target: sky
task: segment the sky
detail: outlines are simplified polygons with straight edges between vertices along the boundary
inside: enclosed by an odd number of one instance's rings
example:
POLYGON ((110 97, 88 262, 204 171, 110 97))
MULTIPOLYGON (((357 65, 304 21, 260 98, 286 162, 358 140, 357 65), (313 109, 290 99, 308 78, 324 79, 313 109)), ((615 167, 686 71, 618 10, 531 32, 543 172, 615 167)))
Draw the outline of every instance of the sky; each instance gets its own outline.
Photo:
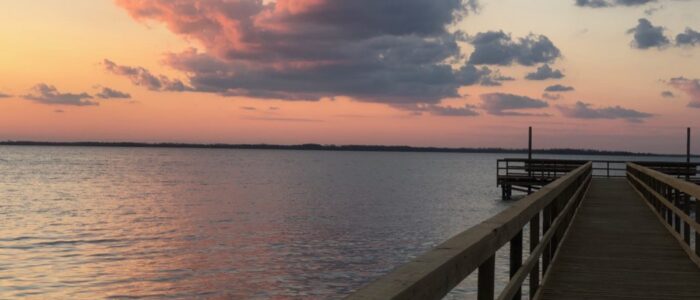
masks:
POLYGON ((180 142, 202 143, 339 144, 377 144, 448 147, 527 147, 527 126, 534 126, 534 148, 584 148, 672 153, 685 152, 685 127, 694 127, 693 149, 700 149, 700 0, 275 0, 176 0, 71 0, 1 1, 0 6, 0 140, 180 142))

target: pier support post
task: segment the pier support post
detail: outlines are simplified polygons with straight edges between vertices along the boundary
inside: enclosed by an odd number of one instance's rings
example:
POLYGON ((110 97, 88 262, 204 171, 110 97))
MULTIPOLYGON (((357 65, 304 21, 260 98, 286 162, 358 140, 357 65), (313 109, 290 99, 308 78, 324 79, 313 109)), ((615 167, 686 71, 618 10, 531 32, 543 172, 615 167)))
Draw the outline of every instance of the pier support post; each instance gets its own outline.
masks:
POLYGON ((690 167, 691 169, 690 162, 690 151, 691 133, 691 129, 689 126, 687 129, 687 138, 686 157, 687 169, 686 176, 686 180, 687 182, 690 178, 690 167))
MULTIPOLYGON (((531 170, 532 164, 531 165, 532 156, 532 128, 533 127, 529 126, 528 131, 528 160, 527 164, 529 165, 528 170, 528 175, 531 180, 532 176, 532 172, 531 170)), ((532 186, 528 184, 528 195, 532 193, 532 186)))

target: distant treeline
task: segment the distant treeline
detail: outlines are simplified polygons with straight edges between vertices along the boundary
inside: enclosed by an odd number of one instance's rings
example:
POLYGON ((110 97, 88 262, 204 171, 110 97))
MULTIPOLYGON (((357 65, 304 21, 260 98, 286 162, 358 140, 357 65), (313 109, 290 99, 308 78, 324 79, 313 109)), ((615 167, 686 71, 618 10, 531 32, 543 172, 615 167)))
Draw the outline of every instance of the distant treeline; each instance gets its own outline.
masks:
MULTIPOLYGON (((527 153, 527 149, 515 149, 490 147, 486 148, 463 148, 429 147, 396 146, 386 145, 332 145, 310 144, 288 145, 258 144, 202 144, 180 143, 148 143, 126 142, 52 142, 30 141, 0 141, 0 145, 25 146, 61 146, 84 147, 145 147, 168 148, 195 148, 218 149, 248 149, 271 150, 305 150, 328 151, 364 151, 387 152, 430 152, 453 153, 509 153, 518 154, 527 153)), ((533 153, 538 154, 588 155, 635 156, 680 156, 673 154, 640 153, 625 151, 612 151, 585 149, 554 148, 552 149, 533 149, 533 153)))

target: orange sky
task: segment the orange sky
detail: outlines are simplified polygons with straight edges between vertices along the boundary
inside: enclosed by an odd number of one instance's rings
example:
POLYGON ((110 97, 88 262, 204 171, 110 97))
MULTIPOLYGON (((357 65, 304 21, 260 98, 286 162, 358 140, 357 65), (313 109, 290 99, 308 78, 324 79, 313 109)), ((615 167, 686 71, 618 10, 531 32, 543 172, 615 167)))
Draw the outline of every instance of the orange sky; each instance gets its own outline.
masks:
MULTIPOLYGON (((283 100, 276 96, 246 96, 251 91, 225 95, 220 91, 205 91, 192 80, 194 72, 179 69, 165 60, 168 53, 182 54, 191 49, 233 65, 239 63, 249 67, 302 68, 336 62, 318 57, 302 61, 290 59, 272 62, 245 60, 244 55, 257 55, 271 47, 261 39, 249 44, 225 12, 207 11, 208 16, 217 16, 222 34, 183 33, 181 16, 156 17, 140 15, 141 1, 77 0, 68 5, 58 0, 32 1, 7 1, 0 3, 0 93, 9 96, 0 98, 0 140, 199 142, 264 143, 402 144, 419 146, 524 147, 527 126, 535 126, 536 147, 570 147, 682 153, 684 149, 684 127, 700 128, 699 109, 687 106, 694 98, 692 83, 700 77, 700 45, 676 46, 673 38, 687 28, 700 30, 700 1, 659 1, 645 6, 598 8, 577 7, 573 1, 551 0, 522 1, 518 0, 481 1, 478 13, 471 12, 459 21, 448 25, 447 32, 463 31, 470 39, 458 41, 463 61, 477 48, 473 38, 480 32, 501 30, 511 35, 514 41, 531 33, 546 36, 561 52, 561 56, 547 64, 565 74, 564 78, 538 81, 523 78, 543 64, 487 65, 490 69, 515 79, 499 86, 463 85, 456 97, 442 97, 438 102, 386 94, 365 97, 346 95, 346 90, 308 90, 322 99, 283 100), (121 66, 140 67, 168 80, 179 80, 194 90, 178 92, 150 89, 105 68, 105 58, 121 66), (491 93, 511 94, 546 101, 548 108, 513 110, 531 116, 498 115, 486 110, 481 95, 491 93), (646 18, 655 26, 661 26, 670 41, 667 45, 641 50, 630 45, 635 36, 626 31, 638 25, 639 18, 646 18), (633 120, 617 116, 615 111, 594 111, 604 117, 575 118, 564 114, 560 107, 573 108, 578 100, 595 110, 616 107, 654 115, 633 120), (558 101, 542 99, 543 89, 554 84, 573 86, 576 91, 563 93, 558 101), (82 94, 93 96, 82 100, 100 104, 81 106, 63 103, 48 103, 65 94, 82 94), (463 108, 466 103, 478 116, 448 116, 437 113, 434 107, 463 108), (129 94, 129 99, 101 99, 97 97, 104 87, 129 94), (54 94, 39 95, 31 88, 41 83, 55 87, 54 94), (431 108, 426 110, 394 105, 395 98, 431 108), (687 88, 669 85, 671 78, 683 76, 687 88), (661 97, 663 91, 673 92, 674 98, 661 97), (660 8, 654 12, 644 13, 651 8, 660 8)), ((285 18, 323 5, 324 0, 284 1, 254 16, 257 33, 274 32, 282 37, 307 29, 285 18)), ((695 148, 700 147, 700 135, 695 135, 695 148)), ((466 63, 449 62, 455 69, 466 63)), ((253 80, 247 85, 259 88, 258 82, 253 80)))

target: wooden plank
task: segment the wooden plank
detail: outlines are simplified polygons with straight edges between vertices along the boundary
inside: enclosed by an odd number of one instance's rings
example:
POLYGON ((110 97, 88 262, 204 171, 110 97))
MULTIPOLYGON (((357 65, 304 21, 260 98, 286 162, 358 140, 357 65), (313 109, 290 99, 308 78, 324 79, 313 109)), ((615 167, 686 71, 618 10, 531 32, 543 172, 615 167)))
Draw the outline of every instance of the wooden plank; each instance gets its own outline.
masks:
POLYGON ((700 299, 700 269, 688 257, 646 204, 625 179, 593 179, 588 197, 582 203, 576 218, 573 222, 568 237, 562 242, 559 252, 550 267, 550 272, 541 287, 540 299, 700 299))

